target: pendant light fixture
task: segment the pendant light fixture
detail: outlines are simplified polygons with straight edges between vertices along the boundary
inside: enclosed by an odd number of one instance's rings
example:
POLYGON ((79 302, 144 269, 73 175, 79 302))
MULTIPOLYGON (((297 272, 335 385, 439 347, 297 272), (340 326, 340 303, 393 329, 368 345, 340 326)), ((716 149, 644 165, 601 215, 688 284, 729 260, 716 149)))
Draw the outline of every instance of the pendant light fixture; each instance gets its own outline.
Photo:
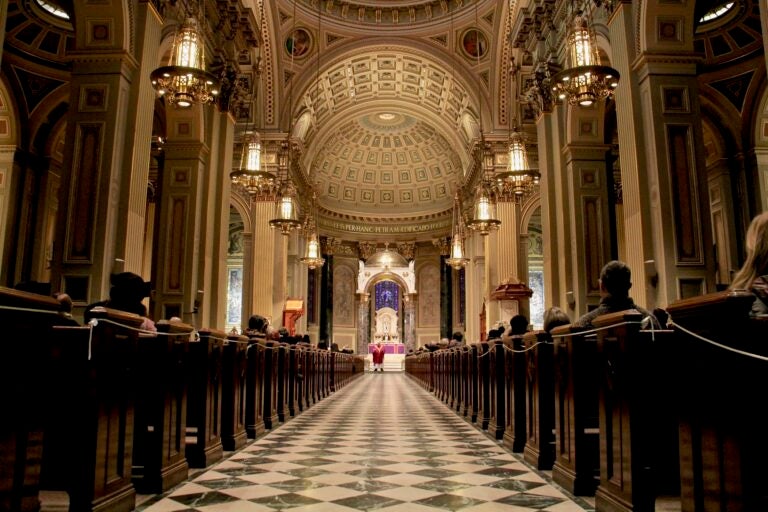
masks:
MULTIPOLYGON (((174 38, 168 65, 155 69, 150 75, 153 87, 169 104, 179 108, 188 108, 197 103, 203 104, 212 103, 218 94, 220 86, 219 81, 213 74, 205 70, 205 42, 201 31, 198 26, 198 19, 188 14, 187 19, 179 26, 174 38)), ((204 6, 201 2, 198 6, 199 15, 205 20, 204 6)))
MULTIPOLYGON (((484 138, 482 108, 482 99, 483 93, 480 80, 478 80, 480 142, 475 154, 475 164, 481 166, 482 178, 476 192, 472 219, 468 222, 468 226, 485 237, 492 231, 498 229, 501 223, 497 216, 495 191, 493 185, 494 163, 494 156, 491 146, 484 138)), ((475 6, 475 22, 478 40, 480 36, 478 17, 478 1, 475 6)), ((479 48, 476 54, 478 69, 480 62, 480 53, 479 48)))
MULTIPOLYGON (((293 152, 290 138, 293 130, 293 85, 296 77, 294 68, 295 40, 291 46, 291 68, 292 74, 290 79, 288 133, 286 139, 283 143, 278 157, 280 170, 279 194, 276 200, 275 217, 269 221, 270 227, 280 230, 283 235, 289 235, 292 231, 301 227, 298 214, 298 209, 295 188, 290 177, 293 160, 293 152)), ((293 4, 293 26, 290 37, 295 39, 296 33, 296 0, 293 4)))
MULTIPOLYGON (((502 193, 510 194, 516 203, 520 203, 535 190, 539 183, 540 176, 538 170, 530 168, 524 137, 518 128, 516 113, 513 117, 510 112, 509 120, 509 132, 508 165, 507 170, 496 175, 498 185, 502 193)), ((517 100, 518 96, 517 83, 516 79, 518 70, 513 59, 510 74, 510 110, 512 110, 512 99, 517 100)))
POLYGON ((561 100, 567 99, 569 104, 587 107, 594 103, 612 95, 618 85, 619 77, 618 71, 608 66, 601 66, 594 30, 588 14, 572 7, 573 14, 570 21, 566 40, 567 50, 567 68, 554 75, 552 79, 552 91, 561 100))
POLYGON ((464 230, 459 193, 457 189, 454 199, 452 226, 452 233, 450 251, 450 257, 446 259, 446 264, 457 270, 463 268, 470 260, 465 257, 464 244, 464 239, 465 235, 464 230))

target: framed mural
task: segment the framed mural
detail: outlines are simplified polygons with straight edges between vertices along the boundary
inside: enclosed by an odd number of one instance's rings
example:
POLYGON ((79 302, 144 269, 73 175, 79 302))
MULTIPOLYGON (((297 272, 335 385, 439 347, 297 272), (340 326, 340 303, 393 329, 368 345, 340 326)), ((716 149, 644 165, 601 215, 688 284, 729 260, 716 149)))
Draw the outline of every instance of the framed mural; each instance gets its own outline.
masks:
POLYGON ((472 27, 464 32, 461 38, 461 46, 464 53, 467 56, 475 59, 484 57, 488 50, 488 41, 484 33, 472 27))
POLYGON ((306 55, 309 51, 311 47, 311 37, 308 31, 302 28, 299 28, 294 30, 292 34, 285 38, 285 49, 289 56, 291 55, 296 58, 300 58, 306 55))

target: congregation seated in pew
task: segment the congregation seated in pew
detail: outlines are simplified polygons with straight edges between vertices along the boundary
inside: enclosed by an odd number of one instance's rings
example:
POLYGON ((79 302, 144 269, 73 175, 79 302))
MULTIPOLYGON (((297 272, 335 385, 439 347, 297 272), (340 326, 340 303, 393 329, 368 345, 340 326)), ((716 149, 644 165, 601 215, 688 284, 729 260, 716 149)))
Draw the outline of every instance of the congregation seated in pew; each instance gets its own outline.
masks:
POLYGON ((635 304, 633 300, 629 295, 629 291, 632 285, 630 268, 623 262, 615 260, 607 263, 601 270, 599 281, 601 299, 598 307, 582 316, 573 324, 575 327, 592 328, 592 320, 604 314, 634 309, 642 313, 644 318, 648 318, 652 327, 656 329, 661 329, 661 325, 651 312, 635 304))

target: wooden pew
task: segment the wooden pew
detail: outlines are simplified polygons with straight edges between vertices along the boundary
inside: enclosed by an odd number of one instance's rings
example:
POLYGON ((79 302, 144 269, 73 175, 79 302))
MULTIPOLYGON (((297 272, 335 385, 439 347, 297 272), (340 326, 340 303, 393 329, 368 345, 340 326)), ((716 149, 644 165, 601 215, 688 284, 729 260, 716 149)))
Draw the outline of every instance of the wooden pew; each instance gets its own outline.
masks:
POLYGON ((768 364, 767 360, 768 319, 753 319, 748 316, 754 297, 748 292, 734 291, 716 293, 675 302, 667 307, 673 322, 675 346, 669 354, 676 366, 680 393, 680 450, 682 511, 689 512, 701 510, 723 512, 746 512, 768 510, 768 444, 765 439, 764 401, 762 394, 768 383, 768 364), (717 346, 700 339, 696 335, 723 345, 717 346))
POLYGON ((44 340, 49 337, 53 326, 62 321, 58 313, 60 304, 53 298, 0 287, 0 319, 3 331, 3 354, 0 358, 0 414, 4 418, 0 425, 0 453, 3 463, 0 467, 0 511, 37 511, 40 505, 38 495, 40 480, 40 466, 44 439, 45 405, 48 392, 45 379, 48 364, 55 364, 57 357, 44 344, 44 340))
POLYGON ((41 480, 41 489, 66 491, 69 497, 69 509, 86 512, 95 511, 124 512, 133 510, 136 496, 132 479, 134 424, 134 390, 136 381, 141 375, 137 370, 138 328, 143 320, 136 315, 106 308, 96 308, 92 310, 95 327, 55 327, 45 340, 54 356, 41 381, 45 387, 48 401, 36 404, 46 415, 41 480))
POLYGON ((157 323, 158 335, 140 335, 138 342, 138 365, 135 382, 137 393, 134 440, 133 480, 137 490, 143 493, 162 493, 188 478, 188 465, 185 454, 185 438, 187 411, 189 339, 194 327, 190 325, 162 320, 157 323))
POLYGON ((554 345, 548 333, 544 331, 527 332, 523 337, 523 344, 525 351, 526 383, 525 387, 526 429, 527 438, 523 452, 524 460, 540 470, 551 470, 554 462, 555 454, 555 399, 554 386, 555 382, 554 367, 554 345))
POLYGON ((279 419, 277 410, 278 398, 278 377, 279 343, 271 340, 267 340, 262 347, 264 351, 264 364, 262 368, 262 390, 263 388, 262 402, 263 420, 265 429, 270 430, 278 426, 279 419))
POLYGON ((480 349, 479 344, 473 344, 469 346, 470 351, 469 356, 469 367, 471 383, 470 384, 470 413, 468 415, 472 423, 477 423, 479 416, 481 390, 479 361, 480 349))
POLYGON ((503 439, 507 425, 507 398, 508 394, 511 390, 506 385, 506 367, 505 363, 506 351, 504 348, 504 342, 500 339, 490 341, 489 346, 490 354, 486 357, 490 357, 489 366, 489 381, 490 403, 491 407, 490 416, 488 427, 489 432, 495 439, 499 440, 503 439))
POLYGON ((246 351, 246 359, 247 369, 246 374, 245 427, 247 438, 255 439, 265 432, 264 410, 264 390, 267 341, 263 335, 248 336, 248 345, 246 351))
POLYGON ((223 458, 223 449, 221 436, 222 404, 222 358, 226 334, 222 331, 203 329, 199 333, 199 340, 190 342, 189 353, 189 385, 187 411, 186 456, 190 467, 203 468, 223 458))
MULTIPOLYGON (((221 429, 222 446, 224 450, 230 451, 238 450, 247 443, 246 422, 246 402, 248 391, 246 386, 248 366, 247 356, 248 340, 247 336, 233 335, 227 336, 228 342, 223 346, 222 363, 222 400, 221 429)), ((261 410, 258 406, 253 410, 261 410)))
POLYGON ((277 387, 275 407, 278 420, 283 423, 287 421, 290 417, 289 406, 289 398, 291 382, 290 375, 290 363, 289 359, 290 353, 290 345, 284 342, 276 343, 275 347, 277 354, 277 366, 276 364, 277 377, 276 381, 277 387))
POLYGON ((526 355, 523 351, 523 335, 515 335, 513 336, 505 336, 503 340, 507 348, 504 352, 504 384, 507 390, 505 419, 506 427, 503 437, 504 445, 513 452, 523 452, 526 444, 526 355))
POLYGON ((466 346, 462 346, 460 349, 460 359, 461 363, 460 368, 460 380, 461 384, 460 397, 460 406, 459 415, 465 418, 471 415, 471 370, 469 366, 470 364, 470 349, 466 346))
POLYGON ((599 368, 600 468, 600 483, 595 494, 595 509, 619 512, 654 512, 659 497, 679 496, 678 434, 677 402, 672 398, 675 393, 674 385, 669 377, 676 369, 668 364, 671 348, 671 331, 641 331, 642 314, 635 309, 599 316, 592 323, 597 330, 597 353, 599 368))
POLYGON ((599 447, 598 374, 596 337, 579 335, 579 330, 568 325, 557 327, 550 332, 554 342, 555 376, 555 411, 556 453, 552 476, 555 482, 574 495, 593 495, 599 480, 599 447))
POLYGON ((479 402, 477 418, 477 423, 483 430, 487 430, 490 421, 491 407, 490 380, 490 350, 488 342, 482 342, 478 344, 478 376, 479 402))

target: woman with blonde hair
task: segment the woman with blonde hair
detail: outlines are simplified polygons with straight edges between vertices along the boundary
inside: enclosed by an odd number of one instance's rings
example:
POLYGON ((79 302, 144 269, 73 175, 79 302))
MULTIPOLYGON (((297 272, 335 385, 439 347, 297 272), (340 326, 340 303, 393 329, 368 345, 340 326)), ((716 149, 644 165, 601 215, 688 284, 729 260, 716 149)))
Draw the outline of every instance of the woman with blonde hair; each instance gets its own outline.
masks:
POLYGON ((763 212, 753 219, 747 231, 745 244, 746 248, 746 259, 742 267, 734 277, 730 290, 742 289, 751 291, 756 297, 751 313, 753 316, 760 315, 768 315, 768 212, 763 212))

